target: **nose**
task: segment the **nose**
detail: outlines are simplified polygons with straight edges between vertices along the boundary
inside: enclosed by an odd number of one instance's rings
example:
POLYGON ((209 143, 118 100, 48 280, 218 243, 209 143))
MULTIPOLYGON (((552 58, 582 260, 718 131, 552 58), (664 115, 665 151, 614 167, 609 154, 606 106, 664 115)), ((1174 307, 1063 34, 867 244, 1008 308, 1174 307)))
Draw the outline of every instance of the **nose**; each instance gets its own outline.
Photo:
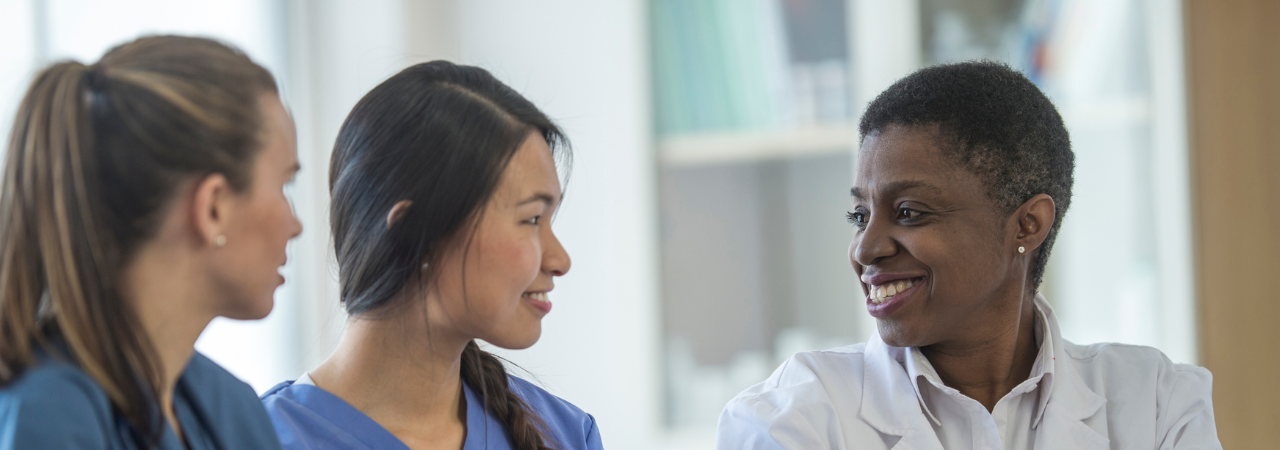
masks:
POLYGON ((896 243, 889 234, 888 225, 880 225, 873 215, 866 227, 854 237, 850 245, 850 255, 852 263, 864 266, 869 266, 886 257, 896 254, 898 248, 896 243))
POLYGON ((860 266, 855 257, 855 252, 859 241, 857 237, 851 240, 848 247, 848 251, 847 255, 852 266, 857 270, 861 267, 860 266))
POLYGON ((568 272, 571 266, 571 260, 567 252, 553 232, 548 229, 544 240, 542 266, 542 270, 554 276, 563 276, 568 272))
POLYGON ((289 239, 293 239, 300 235, 303 230, 303 226, 293 209, 294 208, 290 208, 289 220, 290 230, 289 239))

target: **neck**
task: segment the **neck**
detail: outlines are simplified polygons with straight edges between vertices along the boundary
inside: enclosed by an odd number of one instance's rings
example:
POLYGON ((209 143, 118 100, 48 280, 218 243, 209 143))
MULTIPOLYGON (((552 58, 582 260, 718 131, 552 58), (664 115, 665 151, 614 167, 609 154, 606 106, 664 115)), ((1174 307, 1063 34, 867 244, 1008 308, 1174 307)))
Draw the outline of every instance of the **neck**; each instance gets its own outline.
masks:
POLYGON ((156 352, 161 372, 159 392, 161 410, 177 434, 181 435, 173 410, 173 394, 177 382, 194 352, 194 344, 207 325, 217 315, 208 309, 199 292, 208 292, 198 285, 201 270, 192 259, 166 249, 165 245, 143 247, 124 271, 121 293, 136 313, 148 340, 156 352))
POLYGON ((465 424, 465 405, 460 377, 461 355, 470 338, 429 332, 436 327, 427 326, 428 319, 423 302, 410 300, 410 304, 399 309, 393 314, 386 314, 375 318, 353 316, 348 322, 346 330, 335 352, 309 374, 316 385, 344 400, 407 442, 405 435, 440 429, 438 435, 449 434, 465 424))
POLYGON ((1020 295, 1016 306, 998 312, 990 320, 996 327, 973 327, 984 331, 973 335, 920 348, 921 353, 926 356, 945 384, 978 401, 990 412, 997 402, 1030 376, 1038 351, 1035 341, 1033 300, 1028 296, 1020 295))

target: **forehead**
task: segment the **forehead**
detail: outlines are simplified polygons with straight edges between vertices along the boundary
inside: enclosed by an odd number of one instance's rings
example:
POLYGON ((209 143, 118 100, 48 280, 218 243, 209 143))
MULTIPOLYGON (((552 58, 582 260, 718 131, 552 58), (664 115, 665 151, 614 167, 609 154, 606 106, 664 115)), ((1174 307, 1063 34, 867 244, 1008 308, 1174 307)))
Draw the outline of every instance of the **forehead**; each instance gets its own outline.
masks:
POLYGON ((514 154, 503 173, 499 189, 506 195, 524 196, 536 191, 551 194, 554 198, 559 198, 561 190, 552 152, 548 144, 541 134, 536 132, 531 132, 514 154))
POLYGON ((296 133, 293 120, 276 94, 262 94, 259 98, 259 106, 263 121, 262 135, 263 153, 262 159, 269 161, 274 164, 293 164, 296 160, 296 133))
POLYGON ((952 191, 956 189, 972 188, 977 181, 975 176, 960 168, 956 162, 943 151, 939 134, 934 127, 892 125, 879 132, 868 135, 859 151, 855 176, 854 191, 864 197, 885 193, 880 191, 890 188, 912 188, 930 190, 952 191))

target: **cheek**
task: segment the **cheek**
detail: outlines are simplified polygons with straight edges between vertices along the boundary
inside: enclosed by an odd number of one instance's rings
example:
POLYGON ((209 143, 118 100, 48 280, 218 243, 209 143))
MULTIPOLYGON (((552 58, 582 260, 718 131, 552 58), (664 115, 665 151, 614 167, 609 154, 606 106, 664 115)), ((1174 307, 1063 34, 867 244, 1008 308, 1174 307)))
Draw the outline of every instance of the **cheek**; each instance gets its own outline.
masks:
POLYGON ((255 280, 254 284, 262 284, 264 289, 268 286, 274 289, 277 278, 277 267, 285 263, 288 241, 296 234, 297 226, 288 202, 277 193, 269 193, 257 192, 248 211, 249 216, 243 222, 243 228, 240 232, 245 246, 243 257, 237 264, 246 272, 245 277, 255 280))
POLYGON ((932 233, 922 233, 914 235, 907 244, 915 257, 928 267, 933 277, 932 290, 944 298, 949 298, 962 303, 968 303, 963 299, 987 290, 989 281, 996 277, 999 255, 993 251, 994 245, 987 236, 981 236, 971 230, 947 229, 932 233))
POLYGON ((858 240, 856 236, 850 242, 847 251, 847 256, 850 264, 854 271, 854 276, 858 278, 857 283, 864 296, 866 293, 867 287, 861 281, 861 276, 863 272, 863 268, 855 259, 854 254, 858 244, 858 240))
POLYGON ((484 280, 469 278, 469 283, 482 283, 486 286, 484 290, 494 296, 502 296, 504 302, 516 301, 535 279, 539 271, 540 261, 537 245, 519 233, 509 233, 499 236, 489 235, 475 250, 476 254, 472 264, 468 264, 468 271, 477 275, 484 280))
POLYGON ((254 229, 249 231, 259 235, 258 239, 262 241, 261 249, 263 252, 278 253, 282 250, 292 236, 291 232, 293 219, 291 210, 287 202, 282 199, 264 198, 254 210, 256 220, 252 220, 254 229))
POLYGON ((516 239, 503 248, 504 260, 507 266, 507 273, 509 277, 509 283, 514 289, 518 289, 521 293, 528 289, 539 273, 540 265, 540 253, 537 244, 528 239, 516 239))
POLYGON ((273 230, 273 234, 277 240, 287 241, 292 238, 295 232, 295 218, 292 207, 288 199, 277 194, 275 199, 271 203, 269 212, 263 216, 269 216, 272 223, 264 224, 266 229, 273 230))

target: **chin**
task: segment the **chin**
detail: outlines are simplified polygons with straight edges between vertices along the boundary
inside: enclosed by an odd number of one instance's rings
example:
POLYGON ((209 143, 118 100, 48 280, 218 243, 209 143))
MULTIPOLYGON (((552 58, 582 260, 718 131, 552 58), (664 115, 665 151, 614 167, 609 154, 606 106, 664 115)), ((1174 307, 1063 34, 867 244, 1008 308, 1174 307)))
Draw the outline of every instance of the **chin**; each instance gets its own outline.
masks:
POLYGON ((272 311, 274 307, 274 299, 273 295, 269 295, 264 298, 252 299, 248 299, 242 302, 238 302, 230 307, 222 316, 230 319, 239 320, 258 320, 267 317, 272 311))
POLYGON ((526 349, 532 346, 540 339, 541 329, 539 325, 529 332, 523 333, 518 336, 504 336, 500 338, 489 339, 483 338, 486 342, 501 348, 509 350, 521 350, 526 349))
POLYGON ((881 338, 887 345, 895 347, 918 347, 924 345, 919 337, 900 322, 888 322, 877 318, 877 329, 881 338))

